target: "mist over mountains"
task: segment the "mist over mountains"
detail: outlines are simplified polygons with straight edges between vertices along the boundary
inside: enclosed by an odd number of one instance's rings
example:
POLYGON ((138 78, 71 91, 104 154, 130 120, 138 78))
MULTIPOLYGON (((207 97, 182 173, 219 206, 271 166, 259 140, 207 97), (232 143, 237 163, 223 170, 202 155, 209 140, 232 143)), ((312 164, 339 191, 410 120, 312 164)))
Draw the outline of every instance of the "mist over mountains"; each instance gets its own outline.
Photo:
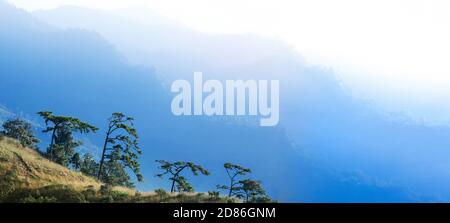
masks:
MULTIPOLYGON (((349 201, 398 201, 402 202, 439 199, 446 200, 450 197, 448 163, 450 143, 448 128, 423 126, 383 114, 370 104, 354 99, 328 69, 310 66, 288 45, 279 40, 268 39, 249 34, 237 35, 211 35, 192 31, 177 23, 149 13, 130 9, 122 11, 99 11, 75 7, 65 7, 47 11, 38 11, 30 14, 0 1, 0 90, 0 103, 11 112, 20 113, 39 124, 35 112, 48 109, 61 114, 74 115, 104 129, 108 115, 115 111, 120 111, 135 117, 144 154, 141 160, 146 182, 137 186, 142 190, 150 190, 167 185, 162 180, 153 177, 156 172, 154 160, 159 159, 196 161, 212 171, 211 177, 191 177, 198 191, 210 190, 223 181, 225 174, 221 166, 225 162, 237 162, 252 169, 256 178, 262 180, 269 194, 280 201, 344 202, 349 201), (174 117, 170 111, 171 95, 168 90, 172 79, 191 79, 193 71, 203 71, 205 78, 226 79, 279 79, 281 84, 280 124, 276 127, 266 128, 233 120, 212 119, 203 117, 174 117)), ((99 145, 101 134, 87 138, 92 145, 99 145)))

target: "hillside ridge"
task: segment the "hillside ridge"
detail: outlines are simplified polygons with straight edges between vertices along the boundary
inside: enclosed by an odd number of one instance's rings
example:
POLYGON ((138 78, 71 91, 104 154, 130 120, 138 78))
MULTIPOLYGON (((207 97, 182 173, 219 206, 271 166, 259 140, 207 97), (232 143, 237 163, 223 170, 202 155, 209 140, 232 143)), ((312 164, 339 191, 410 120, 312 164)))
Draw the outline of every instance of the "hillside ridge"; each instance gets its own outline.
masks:
POLYGON ((11 202, 40 203, 45 202, 84 203, 91 202, 95 203, 118 202, 135 203, 133 202, 162 203, 174 203, 223 202, 227 201, 226 198, 211 195, 204 193, 176 193, 170 194, 161 189, 151 192, 140 192, 135 189, 117 186, 111 187, 104 184, 91 177, 64 167, 45 158, 36 150, 24 147, 16 140, 0 135, 0 202, 11 202))
POLYGON ((99 188, 102 184, 96 180, 79 172, 73 171, 56 163, 50 161, 40 155, 38 151, 23 147, 18 142, 13 139, 3 137, 0 140, 0 176, 11 174, 15 175, 19 181, 24 186, 28 188, 37 188, 54 184, 70 185, 78 189, 86 187, 92 187, 99 188))

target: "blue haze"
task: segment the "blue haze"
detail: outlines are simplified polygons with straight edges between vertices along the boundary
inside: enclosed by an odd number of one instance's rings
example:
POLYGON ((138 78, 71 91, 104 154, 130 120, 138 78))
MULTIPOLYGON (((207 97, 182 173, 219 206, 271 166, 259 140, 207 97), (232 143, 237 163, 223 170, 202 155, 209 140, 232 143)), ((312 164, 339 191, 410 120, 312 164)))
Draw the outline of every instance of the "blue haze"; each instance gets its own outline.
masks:
POLYGON ((254 178, 261 179, 269 194, 280 201, 313 202, 348 202, 352 201, 383 202, 450 201, 450 176, 449 167, 450 129, 446 127, 429 127, 411 122, 406 118, 385 114, 369 103, 356 99, 345 90, 329 69, 309 66, 290 46, 278 40, 267 39, 252 35, 209 35, 192 31, 180 25, 156 16, 152 24, 142 24, 115 14, 73 7, 67 7, 30 14, 0 1, 0 104, 14 113, 20 113, 37 123, 43 124, 34 113, 41 110, 51 110, 58 114, 73 115, 102 128, 98 134, 88 136, 89 142, 100 145, 107 117, 113 112, 120 111, 135 117, 144 154, 141 158, 145 182, 137 185, 140 190, 152 190, 169 184, 153 176, 157 173, 154 160, 159 159, 195 161, 212 171, 211 177, 190 177, 198 191, 208 191, 227 179, 221 165, 225 162, 237 162, 252 169, 254 178), (206 78, 227 79, 281 79, 281 120, 279 126, 270 128, 259 127, 248 121, 213 119, 202 117, 174 117, 170 111, 171 95, 168 88, 173 79, 191 79, 193 71, 203 71, 206 78))

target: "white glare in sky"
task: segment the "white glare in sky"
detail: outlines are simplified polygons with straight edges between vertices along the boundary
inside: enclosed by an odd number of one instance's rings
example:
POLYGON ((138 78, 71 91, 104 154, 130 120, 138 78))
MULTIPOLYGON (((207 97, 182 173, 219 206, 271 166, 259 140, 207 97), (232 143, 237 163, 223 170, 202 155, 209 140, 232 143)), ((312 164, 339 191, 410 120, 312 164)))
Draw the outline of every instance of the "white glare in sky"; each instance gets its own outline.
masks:
POLYGON ((291 44, 312 64, 322 64, 333 68, 347 85, 355 92, 370 99, 387 108, 410 110, 420 116, 437 117, 446 117, 450 110, 450 103, 446 103, 450 97, 450 1, 444 0, 380 0, 374 1, 352 0, 275 0, 146 0, 41 0, 10 0, 11 3, 28 10, 55 8, 62 5, 76 5, 102 9, 112 9, 139 6, 145 6, 160 14, 177 20, 196 30, 215 33, 231 33, 252 32, 264 35, 280 37, 291 44))

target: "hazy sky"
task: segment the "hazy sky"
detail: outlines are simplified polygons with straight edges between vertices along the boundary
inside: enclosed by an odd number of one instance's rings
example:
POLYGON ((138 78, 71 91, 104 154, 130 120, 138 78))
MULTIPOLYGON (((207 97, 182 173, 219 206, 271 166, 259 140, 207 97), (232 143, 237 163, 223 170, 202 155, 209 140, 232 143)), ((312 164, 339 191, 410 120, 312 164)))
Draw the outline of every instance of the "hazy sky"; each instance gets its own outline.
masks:
POLYGON ((450 112, 450 44, 450 0, 338 0, 190 0, 9 0, 9 2, 29 10, 54 8, 63 5, 77 5, 103 9, 111 9, 138 6, 145 6, 160 14, 177 20, 194 29, 205 32, 228 33, 253 32, 282 38, 292 44, 310 63, 331 66, 354 91, 364 97, 375 100, 389 109, 407 110, 426 119, 445 119, 450 112))

